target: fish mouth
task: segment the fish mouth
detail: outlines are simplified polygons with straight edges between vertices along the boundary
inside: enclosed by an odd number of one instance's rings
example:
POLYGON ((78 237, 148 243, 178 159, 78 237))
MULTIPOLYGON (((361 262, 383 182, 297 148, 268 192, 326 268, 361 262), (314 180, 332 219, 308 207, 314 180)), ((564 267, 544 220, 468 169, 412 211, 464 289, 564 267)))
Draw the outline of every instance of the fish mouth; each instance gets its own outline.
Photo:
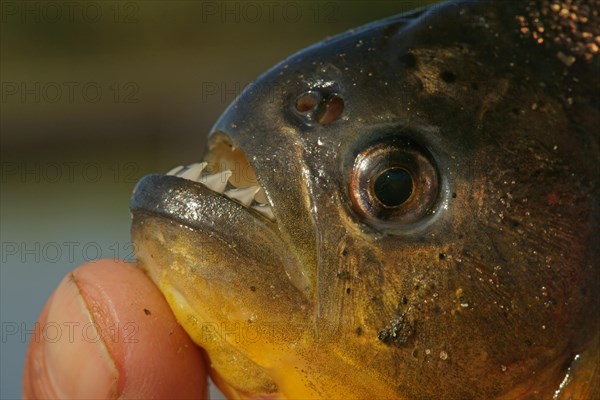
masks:
POLYGON ((194 228, 204 228, 211 218, 228 217, 231 223, 241 222, 235 220, 253 218, 265 225, 273 227, 275 220, 272 206, 267 194, 245 154, 225 133, 217 132, 212 137, 203 161, 175 167, 165 174, 152 174, 145 177, 136 185, 130 203, 131 212, 144 211, 163 216, 194 228), (206 215, 210 211, 210 216, 206 215))
POLYGON ((245 154, 227 135, 216 132, 210 137, 207 151, 202 162, 177 167, 165 174, 147 175, 136 185, 129 205, 133 215, 132 234, 138 264, 159 287, 179 322, 195 342, 205 350, 212 367, 211 375, 218 378, 219 386, 230 394, 245 397, 255 394, 260 398, 279 398, 277 380, 271 376, 272 356, 263 351, 265 345, 275 346, 273 340, 281 340, 273 353, 285 360, 290 357, 286 352, 288 338, 301 337, 309 308, 303 293, 289 281, 288 272, 298 270, 297 260, 289 253, 287 243, 278 236, 277 221, 272 211, 267 188, 263 188, 245 154), (233 328, 259 335, 248 339, 240 333, 239 337, 228 333, 233 328), (285 333, 273 339, 275 330, 285 333))

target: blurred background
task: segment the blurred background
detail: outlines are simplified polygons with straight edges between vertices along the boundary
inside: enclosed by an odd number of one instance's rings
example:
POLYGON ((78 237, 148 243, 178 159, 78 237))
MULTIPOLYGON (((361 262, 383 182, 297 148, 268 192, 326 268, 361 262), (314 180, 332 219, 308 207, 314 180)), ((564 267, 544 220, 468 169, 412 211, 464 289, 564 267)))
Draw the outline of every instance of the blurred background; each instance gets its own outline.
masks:
POLYGON ((36 318, 46 300, 64 275, 82 262, 99 258, 134 259, 129 239, 130 216, 127 205, 133 186, 142 176, 199 160, 209 128, 242 88, 275 63, 310 44, 359 25, 425 5, 432 0, 270 1, 85 1, 81 2, 1 1, 0 28, 0 149, 1 153, 0 214, 1 259, 0 276, 0 316, 2 328, 0 375, 0 398, 7 399, 20 398, 23 359, 36 318))

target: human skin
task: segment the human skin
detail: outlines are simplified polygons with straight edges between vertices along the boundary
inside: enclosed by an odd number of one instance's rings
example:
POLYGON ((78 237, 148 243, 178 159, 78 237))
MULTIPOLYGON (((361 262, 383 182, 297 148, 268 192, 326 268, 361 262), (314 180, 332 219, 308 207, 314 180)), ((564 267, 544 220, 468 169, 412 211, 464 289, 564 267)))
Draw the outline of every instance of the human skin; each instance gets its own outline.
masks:
POLYGON ((143 272, 134 265, 122 261, 100 260, 80 266, 65 277, 48 300, 40 316, 30 343, 24 370, 23 397, 28 399, 49 398, 203 398, 207 397, 207 371, 201 349, 196 346, 177 322, 161 293, 143 272))

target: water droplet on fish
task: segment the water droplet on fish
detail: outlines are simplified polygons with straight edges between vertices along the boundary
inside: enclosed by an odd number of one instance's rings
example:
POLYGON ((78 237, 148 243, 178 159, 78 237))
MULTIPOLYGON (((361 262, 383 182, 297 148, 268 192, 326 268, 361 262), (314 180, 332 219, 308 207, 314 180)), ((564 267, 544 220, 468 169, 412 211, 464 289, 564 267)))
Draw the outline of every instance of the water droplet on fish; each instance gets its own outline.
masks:
POLYGON ((443 360, 447 360, 448 356, 447 352, 445 351, 441 351, 439 355, 440 359, 443 360))

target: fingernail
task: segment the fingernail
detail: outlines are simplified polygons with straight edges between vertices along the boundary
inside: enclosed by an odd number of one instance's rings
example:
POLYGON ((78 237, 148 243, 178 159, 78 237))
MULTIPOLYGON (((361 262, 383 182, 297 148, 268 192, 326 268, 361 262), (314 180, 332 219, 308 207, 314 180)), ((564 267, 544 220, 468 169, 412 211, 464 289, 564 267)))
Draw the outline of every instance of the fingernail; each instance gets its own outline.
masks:
POLYGON ((61 283, 54 294, 49 307, 47 318, 42 331, 43 349, 48 377, 48 382, 58 398, 86 398, 105 399, 116 398, 119 375, 118 370, 101 336, 101 327, 95 322, 87 304, 73 275, 69 274, 61 283))

